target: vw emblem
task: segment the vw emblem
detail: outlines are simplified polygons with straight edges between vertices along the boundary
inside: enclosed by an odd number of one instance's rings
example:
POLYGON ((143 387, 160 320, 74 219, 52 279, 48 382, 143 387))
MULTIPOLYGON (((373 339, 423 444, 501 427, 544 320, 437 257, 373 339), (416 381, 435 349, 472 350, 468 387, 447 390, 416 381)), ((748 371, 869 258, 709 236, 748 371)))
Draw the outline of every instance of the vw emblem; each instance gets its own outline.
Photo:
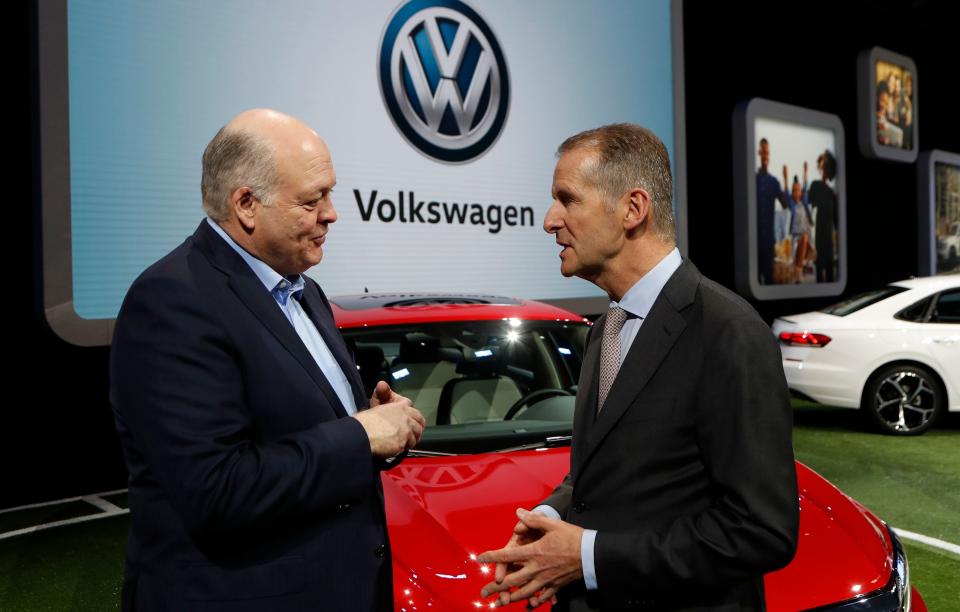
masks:
POLYGON ((458 0, 411 0, 397 9, 388 22, 381 41, 379 53, 379 77, 381 93, 393 122, 406 140, 425 155, 440 161, 454 163, 467 162, 484 154, 499 137, 506 120, 509 104, 509 80, 506 62, 495 36, 484 20, 471 8, 458 0))

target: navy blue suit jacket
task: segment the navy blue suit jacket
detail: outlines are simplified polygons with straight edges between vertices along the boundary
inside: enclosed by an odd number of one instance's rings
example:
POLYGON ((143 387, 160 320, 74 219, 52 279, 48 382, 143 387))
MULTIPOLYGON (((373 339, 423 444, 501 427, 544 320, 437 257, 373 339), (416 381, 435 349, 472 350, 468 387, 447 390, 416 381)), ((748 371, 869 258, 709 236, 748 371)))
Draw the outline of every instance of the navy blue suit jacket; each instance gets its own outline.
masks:
MULTIPOLYGON (((111 353, 110 397, 129 472, 130 529, 123 595, 123 610, 381 610, 391 608, 391 565, 379 472, 386 464, 372 456, 368 439, 357 419, 348 418, 343 405, 278 305, 246 263, 204 220, 190 238, 143 273, 133 284, 118 315, 111 353)), ((367 405, 359 375, 333 320, 327 300, 316 283, 308 278, 301 302, 350 381, 359 408, 367 405)))

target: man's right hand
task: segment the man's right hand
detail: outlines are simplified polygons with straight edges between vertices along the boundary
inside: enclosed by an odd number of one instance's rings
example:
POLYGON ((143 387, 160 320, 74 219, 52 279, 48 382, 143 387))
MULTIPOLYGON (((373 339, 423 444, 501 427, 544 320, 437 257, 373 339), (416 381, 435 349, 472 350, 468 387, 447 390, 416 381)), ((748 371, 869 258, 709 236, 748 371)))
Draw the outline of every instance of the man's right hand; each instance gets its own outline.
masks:
POLYGON ((421 413, 414 407, 409 399, 395 394, 394 401, 377 405, 367 410, 360 411, 354 415, 366 432, 370 442, 372 454, 380 458, 390 458, 414 447, 419 441, 426 423, 421 413))

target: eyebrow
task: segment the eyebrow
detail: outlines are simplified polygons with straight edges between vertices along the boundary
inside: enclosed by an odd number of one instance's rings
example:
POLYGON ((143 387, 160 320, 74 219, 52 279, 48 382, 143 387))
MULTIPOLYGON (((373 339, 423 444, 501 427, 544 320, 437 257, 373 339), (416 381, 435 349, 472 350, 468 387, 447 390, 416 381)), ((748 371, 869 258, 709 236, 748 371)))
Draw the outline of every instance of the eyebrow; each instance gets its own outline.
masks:
POLYGON ((552 191, 552 195, 557 199, 572 199, 577 197, 577 194, 566 186, 559 186, 552 191))
POLYGON ((336 184, 336 183, 326 186, 314 188, 301 193, 298 197, 299 200, 308 201, 321 198, 323 194, 332 190, 336 184))

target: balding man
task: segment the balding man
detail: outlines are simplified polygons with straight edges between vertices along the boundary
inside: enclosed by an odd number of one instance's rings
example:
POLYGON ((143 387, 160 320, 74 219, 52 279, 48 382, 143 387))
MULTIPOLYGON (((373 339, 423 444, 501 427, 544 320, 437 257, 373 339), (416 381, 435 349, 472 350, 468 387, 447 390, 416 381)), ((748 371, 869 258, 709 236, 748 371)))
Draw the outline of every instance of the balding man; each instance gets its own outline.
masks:
POLYGON ((533 608, 556 597, 558 611, 631 609, 733 612, 764 609, 763 574, 788 563, 796 550, 798 518, 797 487, 791 440, 792 413, 777 345, 768 327, 744 300, 702 276, 675 248, 670 164, 666 148, 652 132, 634 124, 614 124, 571 136, 560 147, 544 229, 557 238, 562 275, 582 277, 600 287, 611 299, 609 311, 596 322, 588 338, 578 387, 569 475, 534 512, 518 510, 519 521, 506 547, 479 555, 481 562, 496 562, 495 580, 483 589, 484 596, 496 593, 500 604, 527 599, 533 608))
POLYGON ((320 262, 330 225, 338 219, 330 197, 336 178, 328 148, 315 131, 292 117, 271 110, 252 110, 239 115, 217 133, 203 154, 202 197, 207 217, 186 241, 148 269, 132 284, 118 316, 111 353, 111 400, 128 467, 131 520, 123 594, 123 610, 388 610, 392 608, 391 562, 379 474, 394 457, 417 444, 425 421, 411 403, 381 382, 369 401, 319 285, 302 273, 320 262))

